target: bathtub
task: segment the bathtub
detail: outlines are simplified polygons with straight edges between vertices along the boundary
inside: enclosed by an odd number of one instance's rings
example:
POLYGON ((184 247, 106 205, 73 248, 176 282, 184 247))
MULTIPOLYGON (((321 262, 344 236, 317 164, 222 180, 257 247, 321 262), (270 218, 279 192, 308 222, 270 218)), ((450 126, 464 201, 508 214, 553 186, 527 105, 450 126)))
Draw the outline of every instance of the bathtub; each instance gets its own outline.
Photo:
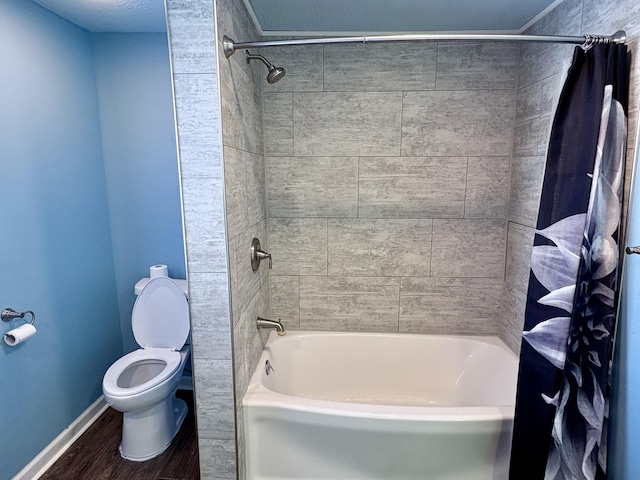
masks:
POLYGON ((495 337, 316 332, 288 332, 286 336, 278 336, 272 331, 242 402, 245 434, 246 479, 343 479, 498 480, 507 478, 518 365, 518 357, 495 337))

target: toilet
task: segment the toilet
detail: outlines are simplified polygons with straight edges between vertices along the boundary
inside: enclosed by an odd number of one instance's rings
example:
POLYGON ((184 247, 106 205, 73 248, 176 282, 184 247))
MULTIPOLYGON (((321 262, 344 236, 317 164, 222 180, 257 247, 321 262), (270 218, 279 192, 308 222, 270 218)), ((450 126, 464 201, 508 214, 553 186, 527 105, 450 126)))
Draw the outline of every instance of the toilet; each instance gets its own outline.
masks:
POLYGON ((134 304, 132 315, 132 327, 135 339, 141 348, 120 358, 106 372, 103 379, 103 389, 105 400, 112 408, 123 413, 123 428, 120 449, 121 456, 128 460, 141 462, 156 457, 168 447, 181 425, 188 409, 184 401, 175 397, 182 373, 190 352, 190 346, 185 344, 190 332, 188 301, 182 287, 169 277, 147 278, 134 304))

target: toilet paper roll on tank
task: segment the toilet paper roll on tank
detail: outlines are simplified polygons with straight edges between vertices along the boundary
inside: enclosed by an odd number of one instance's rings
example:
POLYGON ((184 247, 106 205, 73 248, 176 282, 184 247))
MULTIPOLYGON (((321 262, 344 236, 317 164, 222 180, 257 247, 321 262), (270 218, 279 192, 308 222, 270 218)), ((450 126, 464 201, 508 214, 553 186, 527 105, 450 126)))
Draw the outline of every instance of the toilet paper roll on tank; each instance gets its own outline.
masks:
MULTIPOLYGON (((138 281, 135 285, 134 290, 134 294, 139 295, 142 290, 146 285, 150 281, 155 278, 162 277, 169 277, 168 273, 168 269, 167 265, 161 264, 152 265, 149 269, 149 277, 143 278, 138 281)), ((171 277, 182 289, 188 300, 188 287, 186 279, 176 279, 171 277)))
POLYGON ((159 264, 150 267, 150 278, 164 277, 168 277, 168 269, 167 265, 159 264))

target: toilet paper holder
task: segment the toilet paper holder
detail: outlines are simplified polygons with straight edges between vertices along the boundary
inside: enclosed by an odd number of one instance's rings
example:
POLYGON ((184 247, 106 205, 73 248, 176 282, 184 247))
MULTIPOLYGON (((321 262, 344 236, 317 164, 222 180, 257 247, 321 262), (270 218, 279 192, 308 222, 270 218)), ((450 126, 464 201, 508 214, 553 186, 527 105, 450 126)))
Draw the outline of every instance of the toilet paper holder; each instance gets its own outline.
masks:
POLYGON ((35 313, 32 311, 17 312, 11 308, 4 308, 0 314, 0 319, 5 322, 8 322, 14 319, 19 318, 24 318, 26 314, 31 314, 31 319, 30 323, 32 326, 35 322, 35 313))

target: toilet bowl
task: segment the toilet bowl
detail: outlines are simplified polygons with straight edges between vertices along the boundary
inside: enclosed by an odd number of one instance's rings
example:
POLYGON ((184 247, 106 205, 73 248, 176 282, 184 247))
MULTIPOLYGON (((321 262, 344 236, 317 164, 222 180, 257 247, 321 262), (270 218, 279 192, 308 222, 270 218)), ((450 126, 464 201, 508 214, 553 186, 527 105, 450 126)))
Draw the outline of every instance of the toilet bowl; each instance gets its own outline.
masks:
POLYGON ((123 413, 123 427, 120 451, 123 458, 134 461, 144 461, 155 457, 163 452, 169 445, 182 424, 187 411, 186 402, 174 397, 191 348, 185 344, 189 334, 189 313, 187 299, 181 287, 168 277, 158 277, 150 280, 141 291, 134 305, 132 316, 132 326, 135 339, 142 348, 123 356, 108 369, 103 378, 103 391, 106 402, 114 409, 123 413))

